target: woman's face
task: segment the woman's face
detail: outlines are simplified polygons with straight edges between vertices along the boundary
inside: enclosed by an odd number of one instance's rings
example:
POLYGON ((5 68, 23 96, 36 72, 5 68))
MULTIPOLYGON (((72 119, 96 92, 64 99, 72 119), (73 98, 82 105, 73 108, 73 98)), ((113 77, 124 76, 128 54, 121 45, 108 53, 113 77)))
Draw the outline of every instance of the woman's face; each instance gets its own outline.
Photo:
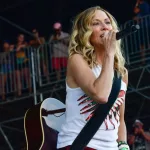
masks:
POLYGON ((102 38, 107 34, 108 34, 109 31, 113 29, 111 23, 110 19, 108 17, 105 12, 104 12, 100 10, 96 10, 95 14, 92 20, 91 24, 92 32, 93 30, 90 40, 92 45, 94 46, 98 46, 102 45, 102 38))

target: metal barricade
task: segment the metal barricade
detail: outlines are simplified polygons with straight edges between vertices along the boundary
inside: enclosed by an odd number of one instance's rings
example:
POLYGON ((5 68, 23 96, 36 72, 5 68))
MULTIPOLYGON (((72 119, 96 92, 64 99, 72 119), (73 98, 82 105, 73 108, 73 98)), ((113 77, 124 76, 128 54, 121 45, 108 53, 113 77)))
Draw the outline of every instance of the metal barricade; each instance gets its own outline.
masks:
POLYGON ((35 97, 35 105, 37 102, 36 98, 37 92, 36 94, 36 89, 41 88, 47 85, 56 85, 63 82, 64 83, 65 76, 67 64, 68 55, 67 48, 66 51, 62 51, 61 49, 57 49, 58 52, 55 52, 56 54, 59 53, 57 58, 54 54, 53 48, 51 47, 54 47, 54 43, 45 43, 44 45, 40 45, 37 49, 32 47, 28 47, 24 48, 19 51, 14 50, 10 52, 2 52, 0 56, 0 95, 2 100, 3 100, 7 97, 6 96, 14 99, 19 97, 22 98, 31 95, 35 97))
POLYGON ((14 50, 10 52, 2 52, 0 55, 0 95, 2 100, 5 100, 6 96, 6 95, 11 97, 11 96, 13 97, 23 96, 22 92, 32 93, 33 85, 32 79, 33 77, 33 71, 31 59, 31 52, 32 52, 36 51, 31 47, 27 47, 23 49, 22 49, 19 51, 14 50))
POLYGON ((125 23, 122 28, 127 28, 125 27, 132 26, 134 24, 139 24, 141 29, 136 32, 138 33, 132 34, 128 36, 124 39, 124 46, 126 58, 128 64, 130 65, 139 64, 143 64, 149 61, 150 59, 150 15, 149 15, 142 17, 137 20, 131 20, 125 23))
POLYGON ((50 84, 58 83, 59 82, 64 81, 66 74, 67 61, 68 57, 68 49, 65 50, 67 51, 61 51, 63 50, 59 48, 55 48, 56 51, 57 49, 57 52, 54 52, 54 47, 54 43, 46 43, 43 45, 39 45, 41 46, 37 49, 37 53, 38 75, 39 79, 38 77, 39 85, 41 87, 50 84), (54 54, 57 53, 57 56, 54 54))

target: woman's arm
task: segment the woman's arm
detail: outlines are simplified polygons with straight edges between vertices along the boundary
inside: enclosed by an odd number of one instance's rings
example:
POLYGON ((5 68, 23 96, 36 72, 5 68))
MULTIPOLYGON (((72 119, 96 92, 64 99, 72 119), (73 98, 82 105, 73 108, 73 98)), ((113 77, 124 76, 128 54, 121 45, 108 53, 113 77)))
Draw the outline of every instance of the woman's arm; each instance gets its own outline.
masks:
MULTIPOLYGON (((125 102, 121 105, 120 110, 120 124, 118 132, 118 143, 119 141, 123 141, 127 142, 127 136, 126 125, 124 119, 125 106, 125 102)), ((126 75, 125 75, 123 80, 126 84, 127 86, 128 84, 128 73, 126 70, 126 75)))
POLYGON ((97 56, 97 61, 101 60, 102 65, 102 69, 100 75, 96 78, 90 67, 88 65, 84 58, 79 54, 75 54, 69 59, 69 63, 68 68, 70 71, 71 76, 78 87, 79 87, 89 96, 94 100, 99 103, 107 103, 108 99, 109 96, 112 88, 112 84, 114 75, 114 60, 115 52, 117 44, 116 37, 116 31, 112 30, 102 38, 100 43, 100 39, 95 45, 95 54, 97 50, 97 53, 96 58, 97 56), (99 45, 103 45, 103 50, 101 50, 101 46, 99 45), (99 51, 101 51, 101 53, 98 52, 99 51), (103 58, 102 56, 103 54, 103 58))
POLYGON ((107 101, 111 91, 113 78, 114 73, 113 68, 114 60, 114 56, 106 56, 105 61, 103 64, 102 70, 101 73, 97 79, 91 69, 81 55, 77 54, 74 54, 70 59, 69 57, 67 73, 68 72, 69 72, 67 75, 67 83, 69 83, 69 76, 68 74, 72 77, 77 87, 79 87, 89 96, 94 100, 99 103, 107 103, 107 101))
POLYGON ((124 112, 125 108, 125 104, 124 102, 120 108, 120 124, 118 132, 118 143, 119 141, 123 141, 127 142, 127 134, 126 127, 124 119, 124 112))

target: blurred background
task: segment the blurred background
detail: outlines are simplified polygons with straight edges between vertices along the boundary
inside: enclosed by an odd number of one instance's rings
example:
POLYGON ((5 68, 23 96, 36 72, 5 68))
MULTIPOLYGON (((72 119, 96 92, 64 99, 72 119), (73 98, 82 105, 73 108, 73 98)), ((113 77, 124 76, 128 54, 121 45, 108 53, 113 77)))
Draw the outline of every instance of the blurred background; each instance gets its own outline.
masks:
POLYGON ((26 149, 26 144, 24 130, 24 115, 27 110, 38 103, 49 97, 53 97, 58 99, 65 103, 65 76, 67 56, 67 48, 58 47, 54 54, 54 51, 53 45, 62 41, 53 40, 56 34, 56 29, 65 34, 63 42, 67 41, 71 32, 72 22, 76 15, 86 8, 98 5, 109 11, 116 19, 120 28, 123 29, 134 24, 140 24, 140 30, 135 34, 130 35, 123 39, 123 52, 126 60, 126 64, 129 74, 129 80, 128 89, 126 97, 126 101, 125 120, 127 125, 128 137, 129 139, 132 134, 134 121, 138 119, 143 125, 143 131, 150 133, 150 1, 146 0, 142 1, 138 0, 79 0, 43 0, 1 0, 0 11, 0 150, 21 150, 26 149), (59 64, 53 66, 53 62, 57 56, 63 59, 59 64))

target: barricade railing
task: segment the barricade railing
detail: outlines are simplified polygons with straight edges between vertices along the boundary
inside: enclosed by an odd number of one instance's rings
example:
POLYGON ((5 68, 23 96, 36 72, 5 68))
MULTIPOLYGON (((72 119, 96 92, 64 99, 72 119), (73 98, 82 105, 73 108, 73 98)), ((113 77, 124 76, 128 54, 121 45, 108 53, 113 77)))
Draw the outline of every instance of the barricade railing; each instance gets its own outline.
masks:
POLYGON ((129 65, 136 64, 144 64, 150 60, 150 15, 148 15, 143 17, 136 19, 138 20, 131 20, 125 23, 122 28, 127 28, 125 27, 131 26, 135 24, 139 24, 140 26, 140 30, 139 30, 134 34, 132 34, 128 36, 124 39, 124 48, 125 52, 126 60, 129 65))
POLYGON ((37 54, 38 74, 39 80, 38 78, 39 84, 39 86, 43 86, 49 84, 57 83, 63 81, 64 81, 65 77, 66 70, 67 64, 68 54, 68 50, 67 48, 64 52, 60 47, 54 47, 55 45, 54 41, 52 44, 52 42, 50 43, 45 43, 44 45, 40 45, 40 46, 37 50, 37 54))
POLYGON ((30 93, 36 96, 35 91, 38 87, 42 87, 47 85, 54 84, 54 88, 60 81, 60 83, 64 81, 65 77, 67 63, 68 55, 67 48, 65 52, 63 51, 59 48, 54 47, 56 51, 54 53, 53 48, 55 43, 46 43, 44 44, 39 46, 37 49, 32 47, 28 47, 24 48, 19 51, 14 50, 10 52, 2 52, 0 55, 0 94, 1 98, 0 99, 4 100, 6 96, 6 95, 11 97, 11 95, 17 97, 21 96, 22 98, 25 94, 23 93, 30 93))
POLYGON ((32 52, 36 51, 31 47, 27 47, 17 51, 15 49, 10 52, 9 51, 5 52, 1 52, 0 57, 0 95, 2 100, 5 100, 6 96, 11 95, 14 97, 15 96, 22 96, 23 92, 27 92, 26 91, 31 93, 33 92, 32 87, 33 87, 32 76, 33 78, 32 71, 33 73, 31 58, 31 52, 32 52))

